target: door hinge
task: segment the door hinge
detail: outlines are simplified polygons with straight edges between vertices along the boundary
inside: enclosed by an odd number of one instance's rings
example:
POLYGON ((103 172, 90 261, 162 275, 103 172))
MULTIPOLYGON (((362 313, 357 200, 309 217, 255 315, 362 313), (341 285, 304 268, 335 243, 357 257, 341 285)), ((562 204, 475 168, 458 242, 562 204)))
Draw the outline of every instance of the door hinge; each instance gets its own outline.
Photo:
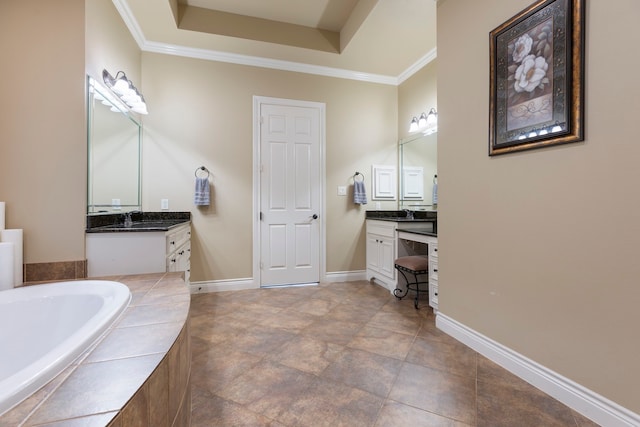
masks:
POLYGON ((262 271, 263 267, 263 262, 260 262, 259 265, 259 267, 262 271))

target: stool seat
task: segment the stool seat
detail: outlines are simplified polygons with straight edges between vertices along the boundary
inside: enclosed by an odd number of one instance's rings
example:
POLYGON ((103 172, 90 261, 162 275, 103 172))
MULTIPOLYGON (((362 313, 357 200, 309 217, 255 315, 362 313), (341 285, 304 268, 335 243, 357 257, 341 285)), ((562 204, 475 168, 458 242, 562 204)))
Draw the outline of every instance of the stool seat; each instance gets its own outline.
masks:
POLYGON ((418 301, 421 292, 428 292, 428 281, 418 281, 418 275, 428 274, 429 268, 429 261, 427 256, 412 255, 414 256, 406 256, 397 258, 394 263, 395 268, 402 274, 406 282, 406 290, 398 287, 394 288, 394 296, 400 300, 406 296, 410 290, 415 291, 416 293, 414 303, 414 307, 418 310, 418 301), (412 282, 409 280, 405 273, 413 275, 414 281, 412 282), (420 285, 427 284, 427 289, 421 289, 420 285))
POLYGON ((405 268, 403 269, 414 271, 419 274, 428 273, 428 258, 423 256, 419 256, 407 256, 401 257, 395 260, 395 266, 405 268))

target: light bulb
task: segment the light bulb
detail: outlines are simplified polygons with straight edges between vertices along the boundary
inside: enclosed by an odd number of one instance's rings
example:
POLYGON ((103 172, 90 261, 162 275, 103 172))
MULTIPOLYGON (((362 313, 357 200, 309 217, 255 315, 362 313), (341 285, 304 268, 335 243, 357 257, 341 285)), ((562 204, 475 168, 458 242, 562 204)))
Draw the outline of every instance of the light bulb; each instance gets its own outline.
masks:
POLYGON ((410 125, 409 132, 415 132, 419 130, 418 119, 415 117, 413 117, 413 118, 410 125))
POLYGON ((418 121, 418 127, 421 129, 427 127, 428 122, 427 115, 423 112, 420 117, 418 121))

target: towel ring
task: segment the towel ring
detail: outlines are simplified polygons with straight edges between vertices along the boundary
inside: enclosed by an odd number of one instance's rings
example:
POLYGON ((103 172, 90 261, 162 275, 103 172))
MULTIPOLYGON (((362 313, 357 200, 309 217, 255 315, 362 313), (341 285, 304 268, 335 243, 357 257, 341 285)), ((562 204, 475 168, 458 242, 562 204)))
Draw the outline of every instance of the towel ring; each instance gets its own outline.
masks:
POLYGON ((202 178, 207 178, 211 175, 210 174, 208 170, 205 166, 201 166, 195 170, 195 175, 197 178, 200 177, 198 174, 199 171, 204 171, 206 172, 206 176, 202 176, 202 178))
POLYGON ((355 175, 354 173, 354 180, 355 182, 358 175, 359 177, 359 174, 362 178, 362 181, 364 181, 364 175, 359 172, 356 171, 355 175))

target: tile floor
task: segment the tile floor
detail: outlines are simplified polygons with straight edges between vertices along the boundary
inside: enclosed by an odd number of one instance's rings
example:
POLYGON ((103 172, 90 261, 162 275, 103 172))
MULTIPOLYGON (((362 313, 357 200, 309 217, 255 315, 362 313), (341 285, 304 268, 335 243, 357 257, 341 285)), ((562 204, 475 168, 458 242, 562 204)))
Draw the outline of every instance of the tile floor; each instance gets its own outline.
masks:
POLYGON ((597 425, 536 389, 452 338, 436 329, 432 310, 423 302, 419 310, 414 310, 412 298, 398 301, 384 288, 364 281, 329 283, 311 287, 295 287, 223 292, 192 295, 191 319, 192 333, 192 426, 279 426, 381 426, 491 426, 556 426, 591 427, 597 425))

